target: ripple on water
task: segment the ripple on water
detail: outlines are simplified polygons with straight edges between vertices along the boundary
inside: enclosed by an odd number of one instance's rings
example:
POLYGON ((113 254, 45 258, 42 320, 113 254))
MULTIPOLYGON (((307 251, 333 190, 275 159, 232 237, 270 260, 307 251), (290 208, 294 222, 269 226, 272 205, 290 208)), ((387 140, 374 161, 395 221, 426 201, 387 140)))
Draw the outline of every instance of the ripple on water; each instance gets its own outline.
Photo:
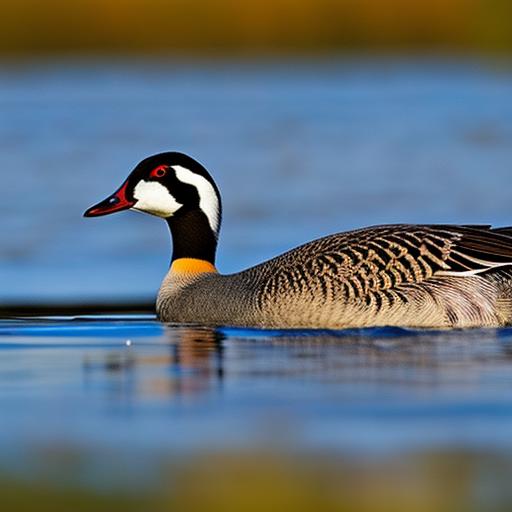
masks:
POLYGON ((193 454, 213 450, 269 446, 286 451, 315 451, 343 454, 393 454, 451 446, 472 450, 512 450, 512 329, 484 329, 449 331, 422 331, 396 328, 356 329, 338 331, 270 330, 161 325, 152 315, 110 316, 92 315, 80 317, 43 317, 0 321, 0 406, 4 414, 0 431, 0 448, 14 456, 22 446, 40 450, 64 444, 87 451, 96 466, 109 453, 119 453, 134 464, 143 457, 149 468, 168 454, 193 454))

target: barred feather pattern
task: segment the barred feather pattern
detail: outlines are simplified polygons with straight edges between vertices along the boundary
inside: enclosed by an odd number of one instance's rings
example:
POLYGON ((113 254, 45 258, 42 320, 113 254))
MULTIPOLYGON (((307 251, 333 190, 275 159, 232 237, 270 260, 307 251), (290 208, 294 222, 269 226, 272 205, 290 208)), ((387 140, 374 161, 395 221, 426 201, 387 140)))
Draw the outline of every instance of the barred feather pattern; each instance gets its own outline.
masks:
POLYGON ((393 325, 398 326, 443 328, 456 327, 499 326, 512 323, 512 228, 493 229, 489 226, 411 225, 392 225, 374 227, 328 236, 301 246, 273 259, 239 273, 228 275, 176 276, 168 275, 162 286, 156 308, 161 318, 168 321, 268 327, 335 328, 393 325))

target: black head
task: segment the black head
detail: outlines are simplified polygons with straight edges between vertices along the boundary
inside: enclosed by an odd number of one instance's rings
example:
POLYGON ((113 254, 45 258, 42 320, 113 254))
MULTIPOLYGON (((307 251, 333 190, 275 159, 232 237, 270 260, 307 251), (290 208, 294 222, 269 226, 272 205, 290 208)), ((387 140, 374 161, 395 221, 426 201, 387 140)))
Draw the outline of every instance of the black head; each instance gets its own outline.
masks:
POLYGON ((192 211, 199 210, 205 215, 213 233, 217 235, 219 229, 221 213, 221 204, 219 191, 208 171, 198 162, 185 154, 174 152, 167 152, 151 156, 140 162, 131 173, 123 184, 115 193, 86 211, 84 216, 89 217, 101 216, 128 209, 132 209, 148 213, 166 219, 192 211))

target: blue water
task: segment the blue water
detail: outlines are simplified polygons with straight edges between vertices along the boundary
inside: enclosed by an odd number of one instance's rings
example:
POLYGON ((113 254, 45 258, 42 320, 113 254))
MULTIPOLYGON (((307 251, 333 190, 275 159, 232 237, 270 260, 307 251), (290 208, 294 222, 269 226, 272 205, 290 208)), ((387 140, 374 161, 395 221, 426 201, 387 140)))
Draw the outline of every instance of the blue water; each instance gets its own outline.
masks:
POLYGON ((222 328, 217 330, 161 325, 150 315, 51 316, 51 305, 100 302, 113 304, 152 300, 169 263, 169 239, 163 222, 131 212, 98 219, 82 219, 83 210, 115 190, 138 160, 153 152, 177 148, 198 157, 213 173, 224 196, 224 218, 218 265, 222 271, 236 271, 320 235, 366 225, 399 222, 512 224, 512 67, 506 63, 429 59, 350 59, 316 61, 255 62, 219 61, 58 61, 0 65, 0 176, 3 180, 0 207, 0 305, 18 303, 50 306, 50 317, 0 319, 0 473, 48 472, 48 454, 80 452, 86 459, 84 478, 100 486, 117 479, 124 483, 148 475, 165 459, 225 449, 255 449, 374 458, 413 452, 478 451, 509 454, 512 450, 512 333, 511 329, 432 332, 385 329, 333 332, 264 331, 222 328))
POLYGON ((90 316, 0 321, 0 406, 3 412, 0 432, 1 470, 27 475, 44 465, 45 454, 58 449, 76 450, 83 456, 83 480, 101 485, 125 483, 135 475, 140 484, 165 460, 225 450, 271 449, 279 453, 323 454, 372 458, 444 450, 512 454, 512 330, 420 331, 393 328, 340 331, 270 331, 218 328, 164 326, 150 316, 116 316, 112 317, 90 316), (112 474, 106 470, 113 459, 119 467, 112 474))
POLYGON ((512 100, 512 64, 450 59, 344 59, 318 61, 294 60, 281 62, 201 61, 74 60, 18 64, 0 63, 0 176, 4 187, 0 207, 0 301, 25 303, 102 300, 110 302, 152 299, 168 266, 170 249, 166 225, 160 221, 131 211, 95 220, 80 217, 86 208, 114 191, 141 158, 169 148, 188 152, 203 162, 218 181, 224 200, 224 218, 218 262, 221 271, 235 271, 266 259, 301 243, 326 234, 367 225, 398 222, 511 224, 512 100))

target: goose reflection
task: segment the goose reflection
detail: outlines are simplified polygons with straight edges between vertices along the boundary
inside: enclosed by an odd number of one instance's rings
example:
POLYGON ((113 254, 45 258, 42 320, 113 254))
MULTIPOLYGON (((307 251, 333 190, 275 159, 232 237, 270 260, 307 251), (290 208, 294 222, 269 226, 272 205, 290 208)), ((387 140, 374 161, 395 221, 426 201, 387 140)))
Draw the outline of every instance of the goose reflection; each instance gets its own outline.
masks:
POLYGON ((223 364, 223 344, 224 336, 214 328, 180 326, 176 327, 164 327, 163 337, 156 343, 148 343, 140 340, 116 350, 110 350, 97 359, 88 355, 84 358, 83 365, 86 384, 106 390, 116 398, 155 398, 199 395, 220 389, 224 373, 223 364))
POLYGON ((166 327, 164 335, 168 343, 164 353, 161 349, 155 354, 142 353, 136 356, 136 366, 140 371, 141 377, 137 391, 145 397, 190 397, 199 396, 220 389, 223 377, 223 342, 224 336, 217 330, 213 328, 181 326, 177 327, 166 327))
POLYGON ((221 385, 224 376, 223 355, 223 341, 225 337, 217 329, 200 327, 179 327, 169 330, 169 337, 175 341, 171 345, 171 363, 174 369, 176 392, 181 395, 191 395, 217 388, 221 385))
POLYGON ((430 390, 438 386, 456 382, 461 386, 472 387, 478 379, 483 363, 487 368, 499 365, 512 356, 510 331, 477 330, 458 332, 437 331, 379 330, 324 332, 258 331, 170 325, 162 327, 156 339, 136 339, 132 345, 105 352, 101 355, 101 362, 96 364, 87 361, 85 365, 87 381, 117 400, 121 399, 146 401, 166 399, 170 401, 207 399, 215 394, 222 393, 226 376, 238 382, 243 378, 252 383, 264 382, 266 387, 310 383, 320 383, 341 388, 348 383, 362 383, 367 387, 391 386, 409 391, 413 388, 430 390))

